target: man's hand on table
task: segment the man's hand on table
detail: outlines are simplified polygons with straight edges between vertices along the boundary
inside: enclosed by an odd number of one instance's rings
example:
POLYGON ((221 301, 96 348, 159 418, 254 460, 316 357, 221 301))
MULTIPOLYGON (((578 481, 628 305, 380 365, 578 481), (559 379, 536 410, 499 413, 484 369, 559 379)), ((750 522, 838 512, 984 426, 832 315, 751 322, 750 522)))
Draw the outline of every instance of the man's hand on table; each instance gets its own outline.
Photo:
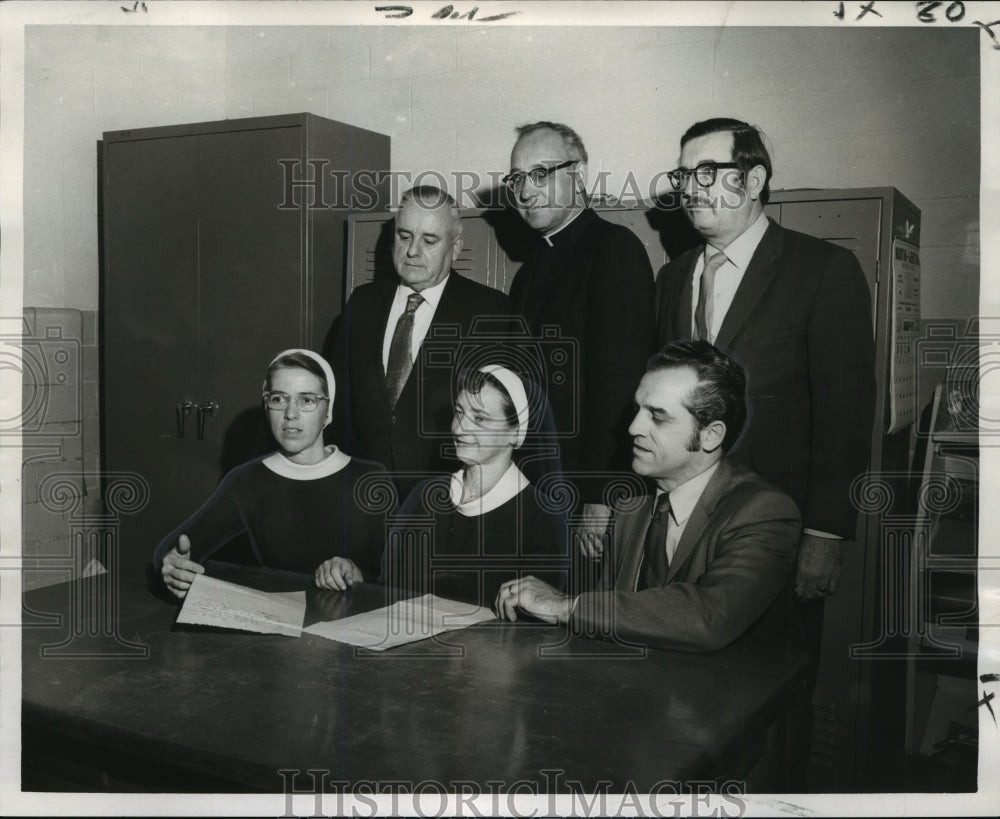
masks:
POLYGON ((179 536, 178 545, 168 552, 162 562, 161 574, 165 585, 176 597, 181 598, 185 597, 196 575, 205 573, 204 566, 190 559, 191 543, 189 538, 183 534, 179 536))
POLYGON ((499 590, 494 607, 501 619, 516 621, 518 609, 539 619, 552 623, 564 623, 568 621, 572 608, 572 598, 533 576, 529 576, 504 583, 499 590))
POLYGON ((363 582, 363 576, 361 570, 349 559, 340 556, 336 556, 323 562, 315 571, 315 583, 317 587, 327 589, 342 591, 357 583, 363 582))

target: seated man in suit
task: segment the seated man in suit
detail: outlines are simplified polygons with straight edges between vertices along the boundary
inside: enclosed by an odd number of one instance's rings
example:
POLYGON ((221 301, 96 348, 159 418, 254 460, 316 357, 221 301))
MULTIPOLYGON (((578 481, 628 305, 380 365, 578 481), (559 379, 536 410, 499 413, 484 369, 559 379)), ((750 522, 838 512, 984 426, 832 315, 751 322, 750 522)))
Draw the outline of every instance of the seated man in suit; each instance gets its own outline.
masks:
POLYGON ((741 365, 704 340, 672 344, 651 359, 635 394, 636 411, 629 432, 633 440, 632 470, 655 481, 657 494, 628 501, 616 511, 612 526, 611 549, 599 587, 573 598, 530 576, 504 583, 495 602, 500 616, 515 621, 518 609, 540 618, 569 624, 574 632, 641 643, 656 648, 704 652, 719 649, 750 631, 762 639, 785 641, 792 635, 789 622, 792 571, 801 524, 795 502, 751 471, 725 456, 742 434, 748 415, 746 374, 741 365))
POLYGON ((480 317, 512 315, 509 299, 501 292, 458 275, 450 267, 462 250, 462 223, 453 197, 438 188, 420 185, 404 193, 394 224, 393 263, 399 279, 388 282, 377 280, 356 288, 331 330, 325 352, 344 391, 344 402, 338 401, 332 429, 333 440, 358 457, 382 463, 394 477, 402 498, 427 475, 454 471, 459 464, 446 458, 442 448, 451 445, 454 368, 441 363, 441 344, 436 342, 433 366, 428 366, 425 341, 449 332, 449 351, 457 364, 464 345, 468 345, 473 323, 480 317))

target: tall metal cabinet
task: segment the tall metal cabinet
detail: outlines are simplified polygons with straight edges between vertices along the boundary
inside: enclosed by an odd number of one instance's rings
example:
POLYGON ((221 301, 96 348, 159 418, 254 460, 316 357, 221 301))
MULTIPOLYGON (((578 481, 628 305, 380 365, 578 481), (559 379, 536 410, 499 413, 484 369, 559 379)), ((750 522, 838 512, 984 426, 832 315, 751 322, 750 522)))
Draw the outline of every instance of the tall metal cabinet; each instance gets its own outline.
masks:
POLYGON ((352 205, 385 208, 374 174, 389 169, 389 137, 308 114, 296 114, 104 133, 100 156, 102 288, 101 296, 103 472, 136 474, 149 487, 146 507, 118 521, 122 567, 136 570, 147 562, 157 541, 208 498, 224 469, 240 462, 260 444, 260 379, 270 359, 288 346, 321 349, 325 334, 342 307, 345 220, 352 205))
MULTIPOLYGON (((824 791, 853 791, 866 788, 878 760, 873 757, 873 743, 886 744, 886 736, 874 737, 873 688, 876 666, 897 656, 891 644, 898 624, 904 619, 886 558, 898 537, 890 498, 903 486, 909 464, 910 424, 890 432, 890 396, 893 369, 911 374, 915 389, 917 327, 895 327, 893 323, 894 297, 900 286, 894 266, 894 249, 900 242, 919 250, 921 211, 894 187, 873 188, 775 191, 768 206, 768 215, 783 226, 828 240, 854 252, 867 278, 872 298, 877 393, 868 476, 856 483, 858 505, 861 511, 854 543, 844 550, 843 570, 837 594, 826 601, 822 660, 813 699, 816 715, 816 728, 812 759, 812 785, 824 791)), ((905 384, 899 391, 901 403, 918 401, 914 389, 907 396, 905 384)))

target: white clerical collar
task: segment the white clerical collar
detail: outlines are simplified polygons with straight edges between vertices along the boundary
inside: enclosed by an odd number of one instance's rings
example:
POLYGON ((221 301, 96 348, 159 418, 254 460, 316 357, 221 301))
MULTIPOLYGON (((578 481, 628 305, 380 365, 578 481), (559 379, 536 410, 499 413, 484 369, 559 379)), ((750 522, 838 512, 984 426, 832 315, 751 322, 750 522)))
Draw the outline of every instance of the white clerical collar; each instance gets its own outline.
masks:
POLYGON ((306 465, 293 462, 280 452, 274 452, 263 459, 262 464, 277 475, 295 480, 313 480, 335 474, 340 471, 350 462, 351 458, 340 450, 334 445, 328 445, 323 448, 327 454, 319 463, 306 465))
MULTIPOLYGON (((671 516, 677 525, 683 525, 687 520, 718 467, 719 461, 716 461, 712 466, 672 490, 669 494, 671 516)), ((657 498, 664 492, 658 489, 657 498)))
POLYGON ((448 281, 448 275, 442 281, 430 287, 417 291, 405 284, 398 283, 395 298, 396 302, 405 303, 410 294, 418 292, 427 304, 435 311, 442 296, 443 291, 448 281))
POLYGON ((461 500, 464 487, 464 471, 460 470, 451 476, 450 485, 450 498, 456 511, 464 516, 478 516, 497 508, 513 498, 531 484, 515 464, 511 464, 494 486, 482 496, 462 504, 461 500))
MULTIPOLYGON (((727 260, 736 266, 739 270, 744 271, 748 268, 750 262, 768 227, 768 219, 763 210, 754 222, 739 236, 723 250, 727 260)), ((671 496, 671 506, 673 506, 672 495, 671 496)))
POLYGON ((570 225, 587 209, 583 208, 574 215, 574 216, 557 228, 543 235, 542 237, 549 246, 553 245, 551 238, 568 227, 570 225))

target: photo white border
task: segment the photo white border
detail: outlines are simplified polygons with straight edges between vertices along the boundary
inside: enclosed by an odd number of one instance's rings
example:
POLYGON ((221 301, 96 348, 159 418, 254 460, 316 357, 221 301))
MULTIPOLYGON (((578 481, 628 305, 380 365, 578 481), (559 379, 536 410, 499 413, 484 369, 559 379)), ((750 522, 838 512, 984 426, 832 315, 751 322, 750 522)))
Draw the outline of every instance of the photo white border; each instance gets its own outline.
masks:
MULTIPOLYGON (((145 0, 146 13, 123 14, 124 0, 73 2, 0 2, 0 228, 0 318, 21 315, 23 286, 24 30, 25 25, 214 25, 294 26, 299 25, 441 25, 429 19, 445 2, 337 2, 172 2, 145 0), (388 19, 373 12, 376 5, 412 5, 415 13, 406 19, 388 19)), ((797 2, 499 2, 478 0, 454 4, 460 12, 477 5, 480 17, 516 10, 517 15, 492 26, 545 25, 601 26, 662 25, 919 27, 914 3, 875 1, 881 18, 869 13, 861 20, 850 20, 864 3, 845 2, 847 17, 842 23, 832 15, 838 4, 827 0, 797 2)), ((284 796, 208 795, 20 794, 20 630, 0 627, 0 732, 0 813, 11 814, 144 815, 280 815, 285 809, 284 796)), ((979 794, 748 795, 748 815, 994 815, 1000 812, 1000 733, 984 709, 980 709, 979 794)), ((1000 139, 1000 52, 983 32, 981 39, 981 265, 980 316, 1000 316, 1000 279, 992 261, 1000 257, 1000 139)), ((21 540, 20 451, 16 441, 5 438, 0 451, 0 623, 18 622, 20 615, 20 572, 8 570, 19 561, 21 540)), ((980 586, 980 621, 995 627, 981 630, 980 668, 1000 669, 1000 644, 995 626, 1000 626, 1000 587, 980 586)), ((10 368, 0 370, 0 418, 15 417, 20 408, 21 373, 10 368)), ((981 448, 981 498, 1000 498, 1000 476, 995 449, 981 448)), ((980 546, 1000 558, 994 503, 981 505, 980 546)), ((969 1, 963 23, 1000 20, 1000 3, 969 1)), ((538 798, 537 805, 520 796, 516 805, 542 814, 569 809, 568 797, 538 798)), ((982 383, 984 406, 1000 393, 990 377, 982 383)), ((691 805, 702 814, 725 805, 716 800, 709 805, 691 805)), ((313 804, 308 796, 298 815, 311 814, 313 804)), ((449 21, 446 25, 483 25, 475 22, 449 21)), ((625 804, 622 815, 635 815, 625 804)), ((427 807, 436 811, 436 798, 427 807)), ((987 574, 980 581, 996 581, 987 574)))

